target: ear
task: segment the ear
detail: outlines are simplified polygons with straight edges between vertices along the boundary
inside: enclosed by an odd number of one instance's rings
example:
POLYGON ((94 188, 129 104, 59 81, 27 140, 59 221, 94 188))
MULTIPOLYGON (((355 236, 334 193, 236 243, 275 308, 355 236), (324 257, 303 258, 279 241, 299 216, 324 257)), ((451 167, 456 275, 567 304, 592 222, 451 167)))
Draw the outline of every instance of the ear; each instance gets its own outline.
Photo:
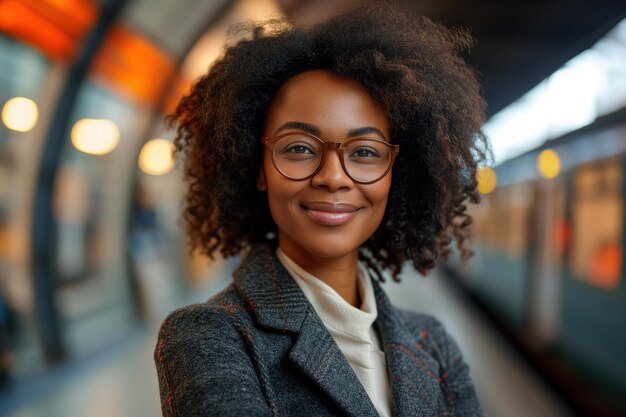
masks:
POLYGON ((262 169, 259 175, 256 180, 256 185, 258 190, 263 192, 266 191, 267 191, 267 184, 265 176, 263 171, 262 169))

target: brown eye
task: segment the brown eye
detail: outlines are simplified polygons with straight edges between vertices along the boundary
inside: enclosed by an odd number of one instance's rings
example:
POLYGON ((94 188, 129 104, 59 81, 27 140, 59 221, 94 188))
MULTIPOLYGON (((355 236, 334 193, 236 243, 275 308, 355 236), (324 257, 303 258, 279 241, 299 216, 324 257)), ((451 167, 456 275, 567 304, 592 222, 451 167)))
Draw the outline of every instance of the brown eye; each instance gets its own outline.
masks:
POLYGON ((375 150, 371 148, 360 148, 356 150, 355 150, 351 156, 352 157, 353 156, 359 158, 379 158, 380 154, 375 150))
POLYGON ((295 144, 289 146, 281 151, 283 153, 290 153, 309 154, 313 154, 316 152, 308 146, 299 144, 295 144))

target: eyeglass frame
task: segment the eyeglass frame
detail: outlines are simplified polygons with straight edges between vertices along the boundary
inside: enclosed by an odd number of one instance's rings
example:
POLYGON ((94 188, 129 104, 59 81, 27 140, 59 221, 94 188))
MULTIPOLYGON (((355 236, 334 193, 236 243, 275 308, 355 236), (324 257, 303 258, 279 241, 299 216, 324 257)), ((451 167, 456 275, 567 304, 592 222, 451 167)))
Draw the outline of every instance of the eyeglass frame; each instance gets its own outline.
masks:
POLYGON ((287 136, 296 134, 293 132, 287 132, 273 137, 265 136, 262 139, 262 144, 270 150, 272 163, 278 172, 286 178, 295 181, 303 181, 314 177, 320 170, 324 163, 328 149, 336 150, 344 173, 354 182, 365 185, 375 183, 385 177, 391 169, 399 152, 399 145, 391 144, 384 140, 360 137, 353 138, 345 142, 331 142, 325 141, 318 137, 308 132, 298 132, 297 134, 303 135, 318 140, 322 145, 322 157, 316 169, 308 176, 301 178, 294 178, 287 175, 279 168, 275 160, 274 153, 274 146, 279 140, 287 136), (387 146, 390 152, 390 161, 386 171, 373 181, 363 181, 355 179, 348 171, 345 165, 343 152, 347 145, 358 140, 364 140, 380 142, 387 146))

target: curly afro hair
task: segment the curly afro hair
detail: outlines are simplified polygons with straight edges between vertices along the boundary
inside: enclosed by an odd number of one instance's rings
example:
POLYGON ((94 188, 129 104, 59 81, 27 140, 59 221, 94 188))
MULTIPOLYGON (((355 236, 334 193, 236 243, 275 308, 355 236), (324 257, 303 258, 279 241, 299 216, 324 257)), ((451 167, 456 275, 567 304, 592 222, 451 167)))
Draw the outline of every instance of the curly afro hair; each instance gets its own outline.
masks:
POLYGON ((243 35, 243 40, 227 48, 224 54, 181 100, 175 112, 169 116, 170 125, 177 125, 176 152, 184 155, 184 173, 188 186, 184 216, 192 248, 212 257, 218 249, 224 256, 233 256, 257 243, 275 241, 276 226, 270 214, 266 194, 257 189, 256 182, 262 161, 261 137, 268 109, 279 88, 290 78, 308 70, 325 69, 357 81, 379 102, 389 117, 392 143, 399 144, 401 150, 393 169, 392 183, 385 215, 378 229, 361 247, 360 256, 382 281, 385 269, 398 281, 403 262, 408 261, 423 275, 436 266, 438 259, 448 259, 454 239, 463 260, 471 256, 468 239, 471 218, 466 212, 466 201, 478 202, 476 167, 488 159, 489 145, 481 130, 484 119, 485 107, 474 72, 457 54, 471 45, 472 38, 463 30, 449 30, 423 17, 414 17, 390 8, 369 5, 313 26, 293 27, 281 20, 248 23, 237 28, 237 35, 243 35))

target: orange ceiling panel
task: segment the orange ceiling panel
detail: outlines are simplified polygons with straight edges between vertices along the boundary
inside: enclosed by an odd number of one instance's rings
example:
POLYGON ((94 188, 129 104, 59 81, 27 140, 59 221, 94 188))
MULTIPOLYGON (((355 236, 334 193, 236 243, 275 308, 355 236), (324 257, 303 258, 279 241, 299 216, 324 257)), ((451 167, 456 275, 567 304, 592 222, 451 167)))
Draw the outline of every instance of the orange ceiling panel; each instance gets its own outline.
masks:
POLYGON ((10 36, 25 42, 42 51, 53 59, 68 60, 73 57, 80 45, 84 36, 93 25, 99 12, 98 7, 93 0, 0 0, 0 31, 5 32, 10 36))
POLYGON ((157 46, 140 34, 123 25, 117 25, 111 29, 107 35, 103 44, 95 56, 92 66, 92 76, 107 87, 113 89, 129 98, 141 101, 154 101, 160 98, 164 88, 175 67, 174 60, 157 46))

